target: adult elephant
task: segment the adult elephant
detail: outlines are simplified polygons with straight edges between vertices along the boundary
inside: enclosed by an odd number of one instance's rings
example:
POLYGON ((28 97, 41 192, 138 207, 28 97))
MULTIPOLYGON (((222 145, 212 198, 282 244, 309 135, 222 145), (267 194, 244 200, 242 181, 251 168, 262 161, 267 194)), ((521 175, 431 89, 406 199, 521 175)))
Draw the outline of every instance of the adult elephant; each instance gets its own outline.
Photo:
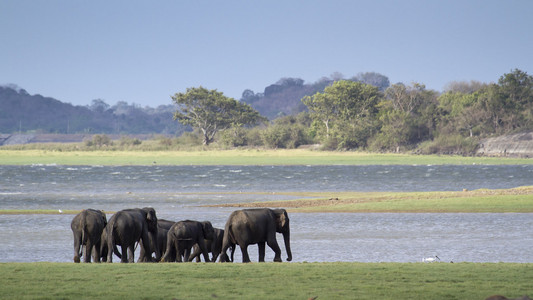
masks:
POLYGON ((73 219, 71 223, 71 227, 74 238, 74 262, 79 263, 80 261, 80 256, 84 256, 84 262, 91 262, 91 254, 95 263, 100 261, 101 235, 107 224, 107 219, 105 214, 103 211, 92 209, 86 209, 77 214, 73 219), (85 254, 82 253, 85 245, 85 254))
POLYGON ((281 251, 276 239, 276 231, 283 234, 285 246, 287 254, 287 261, 292 261, 292 254, 290 246, 290 233, 289 218, 285 209, 273 209, 263 208, 261 209, 247 209, 235 211, 230 215, 226 223, 225 228, 222 251, 220 261, 224 262, 229 260, 226 251, 232 245, 236 244, 240 246, 242 253, 242 257, 243 263, 250 262, 247 247, 252 244, 258 244, 259 252, 259 262, 264 262, 265 254, 265 242, 275 253, 274 262, 281 262, 281 251))
POLYGON ((164 255, 161 261, 168 262, 173 262, 175 261, 180 262, 189 260, 190 250, 196 243, 199 246, 206 262, 210 262, 208 255, 208 251, 205 242, 206 239, 211 240, 214 238, 214 230, 211 222, 207 221, 202 222, 189 220, 181 221, 176 223, 169 229, 167 239, 167 247, 164 255))
MULTIPOLYGON (((214 235, 212 240, 207 239, 204 241, 207 248, 208 252, 212 253, 211 261, 215 262, 220 254, 221 252, 223 242, 224 230, 218 228, 214 228, 214 235)), ((196 262, 200 262, 202 257, 200 257, 202 253, 200 248, 197 243, 193 247, 192 253, 189 258, 189 261, 196 259, 196 262)), ((231 249, 231 261, 233 261, 234 247, 230 247, 231 249)))
MULTIPOLYGON (((114 249, 115 246, 120 245, 122 255, 121 262, 125 263, 130 262, 134 262, 134 247, 136 242, 139 242, 141 249, 141 253, 148 254, 152 254, 152 249, 150 239, 157 242, 157 220, 156 211, 152 208, 146 207, 141 209, 140 208, 128 209, 117 212, 111 217, 106 227, 107 241, 107 249, 114 249)), ((107 263, 112 263, 113 251, 108 251, 107 263)), ((146 259, 141 256, 141 261, 151 261, 151 259, 146 259)))

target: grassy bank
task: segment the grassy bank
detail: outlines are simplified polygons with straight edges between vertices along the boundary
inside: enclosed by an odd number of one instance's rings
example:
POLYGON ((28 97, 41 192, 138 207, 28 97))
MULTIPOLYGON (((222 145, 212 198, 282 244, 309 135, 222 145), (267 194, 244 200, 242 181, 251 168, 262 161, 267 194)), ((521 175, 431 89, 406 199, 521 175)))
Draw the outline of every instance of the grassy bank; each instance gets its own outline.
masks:
MULTIPOLYGON (((215 207, 233 207, 237 208, 256 207, 284 207, 290 212, 373 212, 450 213, 454 212, 473 213, 533 213, 533 185, 508 189, 482 189, 470 191, 405 192, 286 192, 277 194, 289 198, 299 197, 294 200, 266 201, 250 203, 231 203, 211 206, 215 207)), ((0 210, 0 214, 77 214, 78 210, 41 210, 7 209, 0 210)), ((245 193, 252 197, 263 193, 245 193)), ((195 194, 211 195, 214 193, 196 193, 195 194)), ((111 214, 114 212, 105 212, 111 214)))
POLYGON ((425 155, 395 154, 385 154, 362 152, 342 152, 314 151, 306 149, 280 150, 267 150, 245 149, 197 151, 63 151, 35 150, 7 150, 0 148, 0 165, 20 165, 43 164, 74 165, 151 165, 155 164, 162 165, 429 165, 453 164, 457 165, 484 164, 496 165, 505 164, 533 164, 533 160, 521 158, 473 157, 425 155))
POLYGON ((506 189, 482 189, 470 191, 416 192, 306 192, 279 193, 283 195, 302 198, 294 200, 250 203, 239 203, 219 205, 229 207, 283 207, 293 212, 407 212, 418 213, 422 212, 435 213, 459 212, 478 213, 504 213, 508 212, 523 213, 533 213, 533 186, 506 189))
POLYGON ((417 263, 294 263, 208 264, 202 263, 174 264, 84 264, 62 263, 8 263, 0 265, 0 296, 6 299, 56 299, 60 298, 73 299, 77 298, 90 299, 238 299, 307 299, 314 296, 320 299, 484 299, 490 295, 499 294, 514 297, 533 293, 533 264, 487 263, 435 263, 431 264, 417 263))

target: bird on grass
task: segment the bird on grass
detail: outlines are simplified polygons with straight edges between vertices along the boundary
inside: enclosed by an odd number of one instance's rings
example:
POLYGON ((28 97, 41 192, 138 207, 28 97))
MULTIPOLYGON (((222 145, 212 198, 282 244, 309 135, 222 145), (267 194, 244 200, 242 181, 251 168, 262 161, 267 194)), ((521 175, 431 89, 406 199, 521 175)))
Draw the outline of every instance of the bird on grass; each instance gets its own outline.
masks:
POLYGON ((426 262, 431 262, 440 261, 440 258, 438 256, 434 256, 434 257, 423 258, 423 260, 421 261, 426 262))

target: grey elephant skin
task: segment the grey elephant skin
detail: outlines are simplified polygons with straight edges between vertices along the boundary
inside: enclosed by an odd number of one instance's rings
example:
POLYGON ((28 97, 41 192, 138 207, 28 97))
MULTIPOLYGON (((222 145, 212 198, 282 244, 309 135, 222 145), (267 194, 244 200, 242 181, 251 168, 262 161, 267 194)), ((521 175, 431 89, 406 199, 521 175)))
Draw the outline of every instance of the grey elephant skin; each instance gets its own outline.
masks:
MULTIPOLYGON (((128 209, 117 212, 110 219, 106 227, 107 241, 107 249, 113 249, 120 244, 122 256, 120 261, 124 263, 130 262, 134 262, 134 247, 136 242, 139 242, 141 249, 140 261, 151 261, 151 255, 148 259, 142 255, 149 255, 153 252, 150 244, 151 239, 157 243, 157 220, 156 211, 152 208, 147 207, 140 209, 141 208, 128 209)), ((107 262, 112 263, 113 251, 108 251, 107 262)))
POLYGON ((163 219, 158 219, 158 226, 157 241, 155 241, 151 240, 151 245, 154 247, 153 250, 155 253, 155 261, 160 261, 165 250, 167 246, 167 238, 169 229, 175 224, 175 223, 176 222, 163 219))
POLYGON ((259 252, 259 262, 264 262, 265 254, 265 242, 275 253, 274 262, 281 262, 281 250, 276 239, 276 232, 283 234, 287 257, 287 261, 292 261, 292 254, 290 244, 290 231, 289 218, 285 209, 273 209, 263 208, 261 209, 247 209, 235 211, 230 215, 226 223, 220 260, 222 262, 228 261, 229 259, 226 253, 227 249, 233 245, 239 245, 242 252, 242 259, 244 263, 250 262, 247 247, 252 244, 258 244, 259 252))
POLYGON ((107 223, 107 219, 105 214, 103 211, 92 209, 85 209, 74 217, 71 223, 71 227, 74 238, 74 262, 79 263, 80 261, 80 256, 84 256, 84 262, 91 262, 91 255, 92 255, 94 262, 100 262, 101 236, 107 223), (85 245, 85 254, 82 253, 85 245))
POLYGON ((206 239, 210 240, 213 239, 214 231, 212 224, 208 221, 200 222, 198 221, 187 220, 183 221, 180 221, 176 223, 169 229, 167 239, 167 247, 164 255, 161 261, 168 262, 188 262, 191 248, 196 244, 199 246, 206 262, 210 262, 207 248, 205 244, 206 239))
MULTIPOLYGON (((204 241, 206 245, 208 252, 212 253, 211 262, 215 262, 219 256, 221 252, 223 242, 224 230, 218 228, 214 228, 214 236, 212 240, 207 239, 204 241)), ((196 262, 200 262, 202 253, 200 248, 197 243, 193 248, 192 253, 189 258, 189 261, 196 259, 196 262)), ((231 250, 231 261, 233 261, 233 256, 235 248, 232 245, 231 250)))

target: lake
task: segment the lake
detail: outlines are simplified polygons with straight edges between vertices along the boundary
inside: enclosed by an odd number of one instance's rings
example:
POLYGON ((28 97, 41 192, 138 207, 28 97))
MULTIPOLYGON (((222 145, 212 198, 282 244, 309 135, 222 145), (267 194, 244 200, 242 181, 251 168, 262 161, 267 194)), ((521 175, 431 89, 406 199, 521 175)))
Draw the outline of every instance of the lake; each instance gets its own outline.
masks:
MULTIPOLYGON (((447 191, 484 188, 509 188, 533 184, 533 165, 507 166, 472 165, 468 166, 436 165, 364 166, 113 166, 79 166, 33 165, 29 166, 0 166, 0 209, 78 209, 92 208, 113 211, 128 208, 150 206, 155 208, 159 218, 174 220, 190 219, 211 221, 215 227, 222 228, 233 208, 205 208, 200 205, 289 199, 275 193, 290 191, 332 191, 373 191, 447 191), (268 192, 262 195, 246 194, 251 192, 268 192)), ((488 214, 324 213, 291 213, 291 239, 294 262, 352 261, 367 262, 414 262, 436 255, 444 262, 533 262, 533 214, 488 214)), ((0 215, 0 262, 31 262, 38 261, 71 262, 73 254, 72 237, 70 225, 73 215, 0 215)), ((249 248, 252 261, 257 260, 257 245, 249 248)), ((273 252, 267 247, 266 261, 273 259, 273 252)), ((236 250, 236 260, 240 262, 240 250, 236 250)), ((278 240, 285 256, 281 235, 278 240)))

